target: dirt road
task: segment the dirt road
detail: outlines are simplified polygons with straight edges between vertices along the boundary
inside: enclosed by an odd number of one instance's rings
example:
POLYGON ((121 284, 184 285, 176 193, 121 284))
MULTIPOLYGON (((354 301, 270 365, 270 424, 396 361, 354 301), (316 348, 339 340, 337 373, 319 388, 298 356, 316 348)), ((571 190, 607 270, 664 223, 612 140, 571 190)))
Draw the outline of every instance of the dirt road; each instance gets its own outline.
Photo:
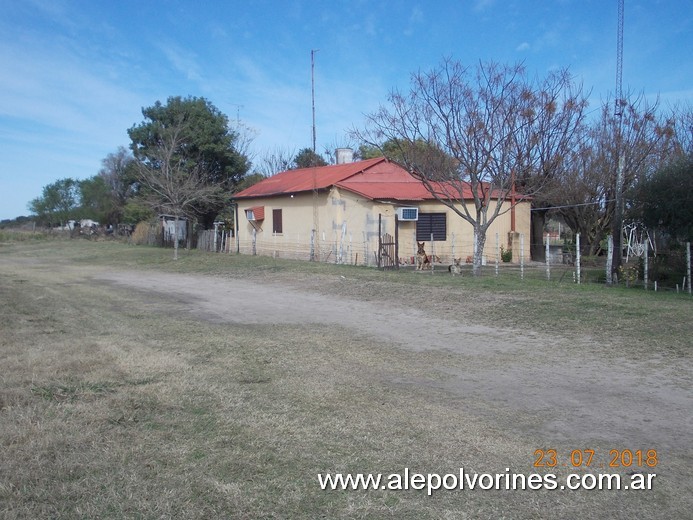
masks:
MULTIPOLYGON (((357 335, 391 343, 402 349, 432 352, 431 361, 442 376, 439 380, 414 381, 400 380, 392 383, 429 385, 476 403, 482 415, 486 403, 505 410, 502 427, 541 439, 545 447, 556 444, 585 448, 597 443, 606 448, 640 450, 657 449, 684 463, 691 463, 690 447, 693 442, 693 397, 691 391, 692 374, 690 364, 675 364, 654 354, 648 359, 624 359, 592 338, 574 339, 555 334, 516 331, 473 324, 463 312, 434 312, 386 300, 364 301, 353 297, 331 296, 320 290, 288 281, 267 283, 258 280, 224 279, 202 276, 129 271, 96 274, 94 279, 101 283, 117 284, 177 302, 181 311, 209 321, 250 324, 324 324, 337 326, 357 335)), ((355 283, 344 278, 343 284, 355 283)))

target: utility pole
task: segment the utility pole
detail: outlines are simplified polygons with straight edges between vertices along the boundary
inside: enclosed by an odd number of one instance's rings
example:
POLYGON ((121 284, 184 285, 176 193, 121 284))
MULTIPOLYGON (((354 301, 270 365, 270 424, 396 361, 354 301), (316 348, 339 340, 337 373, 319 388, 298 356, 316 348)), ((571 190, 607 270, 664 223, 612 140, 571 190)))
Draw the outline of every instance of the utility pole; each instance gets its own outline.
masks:
MULTIPOLYGON (((313 167, 313 227, 312 232, 314 248, 311 251, 311 261, 320 260, 319 237, 320 228, 319 221, 319 217, 317 179, 317 172, 315 167, 313 167)), ((315 99, 314 76, 314 59, 315 53, 319 50, 311 50, 311 81, 312 103, 312 147, 314 154, 316 151, 316 137, 315 114, 315 99)))
POLYGON ((624 105, 622 97, 623 53, 624 0, 618 0, 617 47, 615 116, 617 120, 617 130, 616 141, 618 161, 615 191, 615 210, 612 231, 613 241, 611 269, 611 273, 607 273, 607 284, 618 283, 619 268, 622 264, 622 232, 624 207, 623 197, 625 161, 622 138, 622 124, 624 105))
POLYGON ((317 50, 311 50, 311 81, 312 103, 312 147, 314 154, 316 151, 316 135, 315 112, 315 95, 314 72, 314 59, 315 53, 319 51, 317 50))

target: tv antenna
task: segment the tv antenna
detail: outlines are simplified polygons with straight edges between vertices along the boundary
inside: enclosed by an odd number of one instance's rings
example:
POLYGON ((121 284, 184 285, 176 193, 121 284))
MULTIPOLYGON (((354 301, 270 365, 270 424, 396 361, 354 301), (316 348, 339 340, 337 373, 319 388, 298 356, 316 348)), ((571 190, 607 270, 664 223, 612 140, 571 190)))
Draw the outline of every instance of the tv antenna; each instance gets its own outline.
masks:
POLYGON ((240 104, 238 104, 230 103, 231 106, 235 106, 237 114, 236 121, 237 127, 240 123, 240 108, 244 108, 244 105, 240 104))

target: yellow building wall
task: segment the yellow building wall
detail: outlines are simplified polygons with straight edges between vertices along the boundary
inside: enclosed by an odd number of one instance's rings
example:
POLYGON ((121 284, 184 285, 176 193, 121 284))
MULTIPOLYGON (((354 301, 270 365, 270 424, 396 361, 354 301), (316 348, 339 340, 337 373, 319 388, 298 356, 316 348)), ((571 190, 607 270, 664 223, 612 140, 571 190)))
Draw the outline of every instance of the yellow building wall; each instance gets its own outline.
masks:
MULTIPOLYGON (((410 204, 395 204, 375 202, 334 186, 329 192, 324 191, 317 194, 307 193, 238 201, 239 232, 238 241, 240 253, 309 260, 311 256, 320 261, 365 265, 377 265, 379 215, 383 234, 395 235, 395 213, 398 206, 417 206, 420 213, 446 213, 447 236, 445 241, 425 242, 426 253, 435 255, 442 265, 452 263, 452 258, 462 258, 462 262, 473 255, 474 243, 472 226, 444 205, 435 201, 420 201, 410 204), (265 219, 260 222, 248 222, 244 210, 257 206, 265 206, 265 219), (282 209, 282 233, 273 233, 273 209, 282 209)), ((498 245, 509 249, 510 210, 495 219, 488 232, 484 251, 485 263, 494 263, 496 258, 496 234, 498 234, 498 245)), ((411 263, 416 254, 416 222, 399 222, 399 257, 404 264, 411 263)), ((517 232, 524 235, 525 248, 524 258, 529 261, 530 204, 524 201, 515 207, 517 232)), ((514 251, 514 260, 519 259, 519 251, 514 251)))

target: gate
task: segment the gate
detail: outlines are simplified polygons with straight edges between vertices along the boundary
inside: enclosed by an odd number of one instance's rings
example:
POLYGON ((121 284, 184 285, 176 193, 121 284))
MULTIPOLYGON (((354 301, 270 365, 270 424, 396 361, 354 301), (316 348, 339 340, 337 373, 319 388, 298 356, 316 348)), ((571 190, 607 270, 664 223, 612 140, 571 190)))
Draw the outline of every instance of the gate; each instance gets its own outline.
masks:
POLYGON ((396 215, 395 218, 395 237, 387 233, 383 235, 382 232, 382 215, 379 215, 379 225, 378 236, 379 244, 377 258, 377 262, 378 268, 385 269, 399 269, 398 246, 398 220, 396 215))

